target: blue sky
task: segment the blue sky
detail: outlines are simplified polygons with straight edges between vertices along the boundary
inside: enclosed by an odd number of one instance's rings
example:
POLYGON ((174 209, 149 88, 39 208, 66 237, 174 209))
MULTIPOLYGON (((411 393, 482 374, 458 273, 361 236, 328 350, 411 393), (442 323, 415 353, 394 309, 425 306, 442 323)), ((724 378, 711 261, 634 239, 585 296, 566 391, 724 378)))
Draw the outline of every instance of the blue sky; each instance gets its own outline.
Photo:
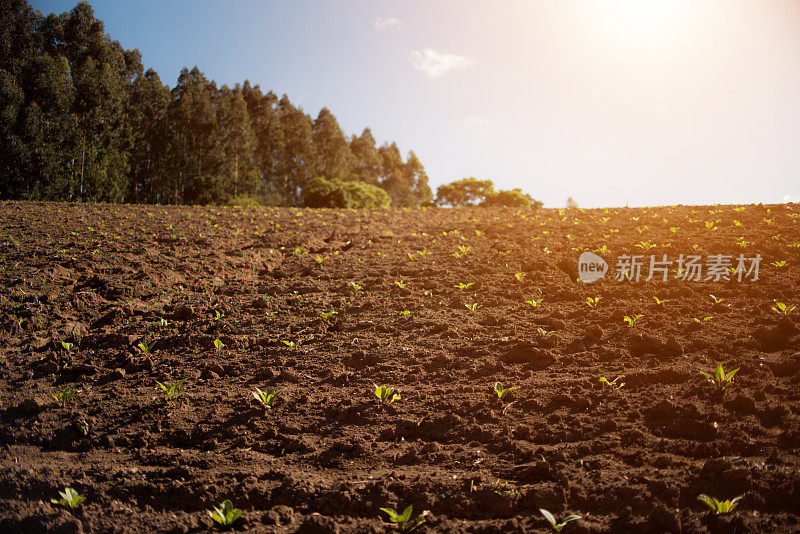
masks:
MULTIPOLYGON (((140 49, 145 67, 154 67, 165 82, 173 86, 182 67, 197 65, 208 77, 228 86, 246 80, 289 97, 314 118, 323 105, 332 110, 348 136, 370 126, 378 142, 395 140, 403 152, 413 149, 425 166, 433 187, 466 176, 492 179, 498 188, 520 187, 551 207, 561 207, 571 195, 584 207, 606 206, 800 201, 800 2, 785 0, 580 0, 495 2, 406 0, 391 2, 365 1, 122 1, 98 0, 91 3, 109 33, 126 47, 140 49)), ((74 1, 36 0, 31 4, 45 13, 71 10, 74 1)))

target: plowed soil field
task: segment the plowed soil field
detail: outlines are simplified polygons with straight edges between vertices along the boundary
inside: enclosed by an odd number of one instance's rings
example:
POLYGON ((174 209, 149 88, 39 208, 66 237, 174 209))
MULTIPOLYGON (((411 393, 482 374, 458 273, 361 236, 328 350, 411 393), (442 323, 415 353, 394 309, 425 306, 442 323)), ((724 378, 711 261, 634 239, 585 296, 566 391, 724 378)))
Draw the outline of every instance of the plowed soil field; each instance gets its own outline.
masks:
POLYGON ((232 528, 252 532, 398 532, 379 508, 412 509, 415 517, 427 511, 418 532, 546 532, 551 529, 538 509, 581 516, 562 532, 800 532, 800 209, 797 205, 630 208, 585 210, 441 209, 357 211, 251 208, 128 206, 10 202, 0 208, 0 532, 199 532, 214 528, 207 511, 228 499, 245 513, 232 528), (591 250, 609 262, 606 277, 590 284, 579 281, 578 256, 591 250), (743 496, 732 513, 716 515, 697 498, 702 493, 723 500, 743 496), (68 486, 87 499, 72 512, 49 501, 68 486), (271 408, 259 406, 251 392, 275 387, 282 392, 271 408), (702 376, 718 367, 737 372, 725 389, 702 376), (185 392, 169 402, 156 381, 169 384, 184 380, 185 392), (375 395, 376 385, 395 387, 400 399, 383 405, 375 395), (622 255, 642 255, 641 272, 618 267, 622 255), (681 270, 680 257, 700 256, 701 273, 681 270), (648 281, 651 259, 671 262, 648 281), (62 407, 53 396, 72 390, 77 393, 62 407), (513 389, 501 398, 493 391, 496 382, 513 389))

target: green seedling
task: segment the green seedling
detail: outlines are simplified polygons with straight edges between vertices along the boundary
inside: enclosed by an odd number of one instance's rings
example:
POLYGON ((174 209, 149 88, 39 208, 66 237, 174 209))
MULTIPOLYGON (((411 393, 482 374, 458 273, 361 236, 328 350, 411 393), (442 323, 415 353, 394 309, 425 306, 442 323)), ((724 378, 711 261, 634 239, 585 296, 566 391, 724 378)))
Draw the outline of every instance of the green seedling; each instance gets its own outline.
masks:
POLYGON ((73 488, 67 487, 63 491, 59 491, 60 499, 51 499, 50 503, 68 508, 73 512, 85 499, 85 497, 81 496, 73 488))
POLYGON ((168 320, 164 318, 161 318, 157 324, 158 324, 158 326, 163 328, 168 326, 169 324, 168 320))
POLYGON ((694 322, 701 324, 712 320, 712 317, 710 316, 705 316, 701 318, 693 318, 694 322))
POLYGON ((401 398, 400 394, 396 392, 395 388, 388 386, 379 386, 373 382, 373 386, 375 387, 374 394, 379 400, 382 405, 389 405, 401 398))
POLYGON ((669 302, 670 299, 664 299, 662 300, 655 296, 653 296, 654 300, 655 300, 656 304, 660 306, 667 302, 669 302))
POLYGON ((465 290, 475 284, 472 282, 464 284, 465 283, 458 283, 458 284, 453 287, 455 287, 461 290, 465 290))
POLYGON ((705 494, 700 494, 697 499, 704 503, 713 511, 717 514, 726 514, 732 512, 737 507, 739 502, 745 495, 741 495, 730 500, 720 501, 705 494))
POLYGON ((648 250, 657 246, 647 241, 642 241, 634 245, 634 247, 643 249, 644 250, 648 250))
POLYGON ((403 310, 398 312, 399 315, 405 317, 409 316, 411 314, 410 310, 403 310))
POLYGON ((511 484, 507 482, 498 480, 481 484, 471 485, 471 490, 478 490, 487 489, 501 496, 511 498, 520 496, 521 492, 511 484))
POLYGON ((520 386, 515 386, 508 388, 503 388, 502 384, 499 381, 494 383, 493 388, 493 392, 497 395, 498 399, 502 400, 506 395, 515 390, 520 389, 520 386))
POLYGON ((787 316, 794 311, 796 307, 795 305, 789 306, 781 302, 774 300, 775 304, 771 309, 777 313, 782 315, 787 316))
POLYGON ((156 380, 156 384, 163 390, 166 396, 166 400, 169 401, 176 399, 184 393, 186 388, 183 384, 186 379, 182 379, 172 384, 168 383, 162 383, 156 380))
POLYGON ((458 250, 461 254, 461 255, 465 255, 470 251, 472 247, 471 246, 459 245, 458 250))
POLYGON ((526 303, 535 308, 537 307, 543 302, 544 298, 540 298, 538 299, 532 298, 534 299, 523 301, 526 303))
POLYGON ((226 500, 218 507, 214 507, 212 511, 207 511, 208 514, 220 527, 227 528, 233 525, 242 515, 243 511, 240 509, 235 508, 230 500, 226 500))
POLYGON ((631 315, 629 316, 627 315, 623 317, 624 322, 627 323, 630 328, 632 328, 640 318, 644 317, 641 313, 636 315, 631 315))
POLYGON ((395 281, 394 283, 400 288, 405 288, 407 285, 407 283, 402 281, 395 281))
POLYGON ((712 294, 709 294, 710 298, 714 301, 715 304, 719 304, 723 302, 724 300, 724 298, 719 298, 712 294))
POLYGON ((329 256, 324 256, 316 255, 315 260, 321 269, 323 268, 323 264, 329 259, 329 256))
POLYGON ((221 311, 215 309, 214 311, 215 315, 215 318, 218 320, 224 317, 225 316, 223 312, 219 312, 221 311))
POLYGON ((477 304, 479 303, 474 303, 472 304, 465 304, 465 307, 470 311, 473 313, 475 313, 482 305, 477 304))
POLYGON ((515 277, 518 282, 521 282, 526 275, 526 274, 521 272, 517 272, 516 274, 515 272, 515 277))
POLYGON ((334 310, 333 310, 329 312, 323 312, 319 314, 319 318, 326 321, 330 319, 333 315, 338 314, 338 312, 334 310))
POLYGON ((76 351, 75 346, 74 344, 69 342, 61 341, 61 347, 68 353, 72 353, 75 349, 76 351))
POLYGON ((537 332, 540 336, 545 337, 549 336, 549 335, 553 334, 553 331, 548 331, 540 327, 537 327, 537 332))
POLYGON ((299 346, 300 342, 298 342, 287 340, 281 340, 282 343, 291 349, 295 349, 299 346))
POLYGON ((52 394, 52 396, 59 406, 65 407, 71 403, 77 391, 69 387, 68 387, 58 393, 52 394))
POLYGON ((780 261, 775 261, 770 264, 774 266, 780 268, 786 267, 788 265, 788 261, 782 260, 780 261))
POLYGON ((349 284, 355 295, 356 294, 357 294, 359 290, 363 289, 362 288, 362 286, 355 282, 351 281, 349 284))
POLYGON ((709 382, 721 390, 725 390, 732 382, 734 375, 738 372, 739 368, 732 370, 726 374, 723 369, 722 365, 718 364, 717 368, 713 374, 701 371, 700 372, 709 382))
POLYGON ((587 305, 591 307, 592 308, 596 308, 600 301, 602 297, 599 295, 594 298, 590 297, 586 297, 585 301, 587 305))
POLYGON ((218 338, 214 340, 213 344, 215 348, 217 351, 221 351, 225 346, 225 344, 218 338))
POLYGON ((567 516, 559 523, 556 518, 552 513, 545 509, 539 509, 540 512, 550 524, 553 531, 557 532, 561 532, 563 529, 569 522, 577 520, 582 519, 582 516, 577 515, 573 514, 567 516))
POLYGON ((412 531, 425 522, 425 517, 427 514, 427 510, 412 520, 412 515, 413 509, 411 504, 401 514, 392 508, 380 508, 380 510, 386 513, 389 517, 389 521, 399 527, 402 532, 410 532, 412 531))
POLYGON ((136 345, 143 354, 150 354, 152 351, 155 345, 155 343, 148 345, 146 341, 142 340, 136 345))
POLYGON ((255 391, 251 392, 254 398, 266 409, 271 409, 275 401, 279 398, 281 393, 285 391, 285 389, 278 390, 273 387, 269 387, 265 392, 256 387, 255 391))
POLYGON ((599 382, 603 384, 613 390, 617 390, 623 387, 625 383, 620 381, 626 376, 624 375, 620 375, 610 382, 606 377, 600 377, 599 382))

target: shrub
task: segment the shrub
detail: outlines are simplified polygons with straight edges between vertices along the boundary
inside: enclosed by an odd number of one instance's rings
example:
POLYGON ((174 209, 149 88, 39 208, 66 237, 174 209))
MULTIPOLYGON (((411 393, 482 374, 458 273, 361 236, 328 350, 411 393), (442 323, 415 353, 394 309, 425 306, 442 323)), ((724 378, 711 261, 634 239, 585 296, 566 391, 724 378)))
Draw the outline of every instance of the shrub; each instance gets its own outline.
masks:
POLYGON ((471 177, 455 181, 449 184, 440 185, 437 189, 437 199, 436 201, 438 205, 449 205, 455 207, 461 207, 471 205, 476 205, 484 201, 490 196, 494 194, 494 188, 491 180, 479 180, 471 177))
POLYGON ((349 181, 331 180, 321 177, 317 177, 308 181, 303 190, 303 199, 305 207, 318 208, 345 208, 364 209, 385 208, 390 206, 391 200, 387 192, 376 186, 361 182, 349 181))
POLYGON ((258 207, 263 205, 256 197, 247 195, 240 195, 233 198, 228 201, 227 205, 231 206, 242 207, 258 207))
POLYGON ((529 195, 523 192, 518 188, 510 190, 502 190, 487 196, 480 206, 493 207, 531 207, 538 209, 543 206, 543 202, 534 199, 529 195))

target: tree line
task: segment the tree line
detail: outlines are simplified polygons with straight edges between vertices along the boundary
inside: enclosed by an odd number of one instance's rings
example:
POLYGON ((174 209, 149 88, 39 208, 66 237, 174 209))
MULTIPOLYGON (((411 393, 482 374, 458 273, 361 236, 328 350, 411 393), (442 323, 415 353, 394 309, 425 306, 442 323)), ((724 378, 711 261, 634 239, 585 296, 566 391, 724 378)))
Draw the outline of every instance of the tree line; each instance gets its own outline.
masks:
POLYGON ((301 206, 307 198, 339 200, 373 198, 386 205, 386 196, 394 207, 430 204, 433 199, 424 167, 412 150, 404 159, 395 142, 377 146, 369 127, 359 135, 345 136, 332 113, 324 107, 314 119, 288 99, 245 82, 231 88, 208 79, 196 68, 182 70, 174 88, 167 87, 153 69, 144 70, 138 49, 127 50, 109 37, 87 1, 78 3, 69 13, 43 15, 24 0, 0 0, 0 199, 20 199, 180 204, 250 202, 279 206, 301 206), (322 194, 332 184, 347 194, 322 194), (311 182, 318 188, 311 194, 303 189, 311 182), (350 181, 358 185, 337 186, 350 181))

